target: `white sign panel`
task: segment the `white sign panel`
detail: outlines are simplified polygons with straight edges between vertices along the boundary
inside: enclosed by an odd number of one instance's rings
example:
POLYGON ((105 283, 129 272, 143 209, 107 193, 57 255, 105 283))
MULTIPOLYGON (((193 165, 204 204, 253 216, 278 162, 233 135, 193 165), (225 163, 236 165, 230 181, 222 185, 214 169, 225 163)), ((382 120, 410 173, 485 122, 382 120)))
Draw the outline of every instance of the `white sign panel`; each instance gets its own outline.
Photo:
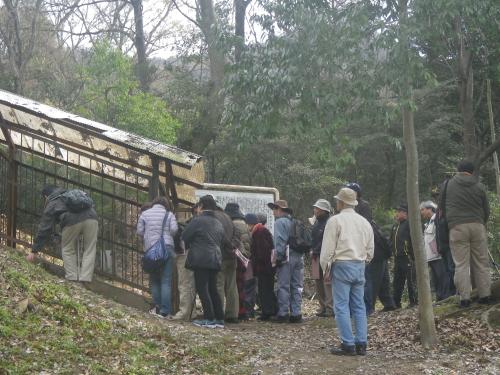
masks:
MULTIPOLYGON (((238 203, 241 210, 244 214, 252 213, 257 214, 263 214, 267 216, 267 221, 266 226, 271 232, 273 235, 274 223, 274 216, 272 215, 272 211, 267 205, 268 203, 273 202, 277 199, 277 190, 275 189, 269 188, 269 192, 262 191, 256 192, 247 191, 252 187, 244 187, 246 191, 237 191, 238 186, 222 185, 225 189, 212 189, 216 184, 209 184, 210 188, 200 189, 195 192, 197 199, 205 195, 213 195, 219 207, 224 209, 227 203, 238 203)), ((261 187, 259 190, 263 190, 261 187)))

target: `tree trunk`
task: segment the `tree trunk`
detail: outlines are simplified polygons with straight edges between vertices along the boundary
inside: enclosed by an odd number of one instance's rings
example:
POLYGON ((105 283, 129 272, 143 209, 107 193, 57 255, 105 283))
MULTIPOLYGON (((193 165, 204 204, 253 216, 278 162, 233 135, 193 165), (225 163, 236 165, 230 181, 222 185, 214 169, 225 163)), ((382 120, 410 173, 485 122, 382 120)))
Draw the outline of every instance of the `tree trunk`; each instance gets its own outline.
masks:
POLYGON ((419 323, 421 335, 421 343, 423 347, 428 349, 437 345, 438 341, 435 325, 430 286, 430 280, 425 250, 423 241, 422 228, 419 206, 418 156, 413 120, 413 112, 409 107, 403 108, 403 128, 406 153, 407 167, 407 179, 406 177, 410 228, 412 244, 415 256, 415 262, 417 277, 417 282, 419 301, 419 323))
POLYGON ((235 51, 235 61, 236 63, 240 62, 242 53, 244 49, 245 45, 245 24, 246 10, 251 0, 234 0, 235 18, 235 34, 236 38, 235 51))
POLYGON ((134 43, 136 50, 137 56, 136 75, 140 83, 142 91, 147 92, 149 88, 149 65, 147 60, 146 51, 144 31, 143 20, 143 9, 142 0, 130 0, 134 12, 135 34, 134 43))
POLYGON ((222 113, 223 99, 220 92, 222 88, 224 76, 225 55, 219 39, 218 23, 216 17, 212 0, 198 0, 198 13, 197 17, 207 45, 209 61, 210 78, 207 93, 207 99, 199 120, 192 134, 196 137, 193 141, 193 151, 203 153, 205 149, 217 136, 222 113))
POLYGON ((403 121, 403 135, 405 147, 407 170, 406 185, 407 183, 408 216, 412 245, 415 257, 415 264, 417 276, 417 283, 419 302, 419 314, 420 340, 423 347, 427 349, 433 348, 438 344, 438 340, 435 325, 430 286, 430 279, 423 239, 422 226, 419 205, 419 178, 418 155, 414 124, 414 115, 411 106, 413 100, 411 80, 409 68, 410 57, 409 50, 410 41, 408 27, 408 0, 400 0, 399 4, 400 40, 401 63, 404 71, 404 77, 401 89, 401 93, 403 121))
POLYGON ((459 105, 463 121, 463 139, 466 158, 473 161, 477 156, 477 139, 475 129, 473 106, 473 80, 472 57, 472 51, 466 47, 463 37, 462 28, 462 22, 460 17, 457 17, 455 24, 455 29, 458 41, 458 77, 459 99, 459 105))
MULTIPOLYGON (((488 78, 487 83, 487 104, 489 117, 489 121, 491 134, 491 143, 494 143, 496 139, 496 136, 494 120, 491 95, 491 82, 488 78)), ((496 150, 493 154, 493 160, 494 164, 495 176, 497 196, 500 197, 500 171, 498 157, 496 150)))

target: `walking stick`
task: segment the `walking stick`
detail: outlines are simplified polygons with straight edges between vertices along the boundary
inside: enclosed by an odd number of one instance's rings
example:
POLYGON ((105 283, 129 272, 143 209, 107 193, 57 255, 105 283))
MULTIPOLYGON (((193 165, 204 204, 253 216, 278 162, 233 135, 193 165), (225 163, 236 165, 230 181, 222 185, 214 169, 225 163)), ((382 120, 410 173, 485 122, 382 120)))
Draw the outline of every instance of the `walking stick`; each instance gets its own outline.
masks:
POLYGON ((488 253, 492 263, 495 268, 497 273, 500 274, 499 266, 494 259, 492 255, 490 250, 488 248, 488 253))

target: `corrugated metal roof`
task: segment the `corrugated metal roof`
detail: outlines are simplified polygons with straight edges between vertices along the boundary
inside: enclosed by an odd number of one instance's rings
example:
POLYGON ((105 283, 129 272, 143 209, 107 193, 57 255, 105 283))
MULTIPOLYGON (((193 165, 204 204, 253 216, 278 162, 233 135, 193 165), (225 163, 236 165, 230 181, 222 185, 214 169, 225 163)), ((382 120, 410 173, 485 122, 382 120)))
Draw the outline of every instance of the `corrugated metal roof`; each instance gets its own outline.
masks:
MULTIPOLYGON (((107 140, 112 143, 131 148, 145 153, 150 155, 157 156, 188 167, 193 167, 202 157, 196 154, 180 149, 174 146, 168 145, 111 127, 107 125, 78 116, 44 104, 1 90, 0 91, 0 103, 8 107, 26 112, 39 117, 40 119, 38 126, 43 125, 43 122, 47 120, 54 123, 64 125, 72 124, 78 127, 80 132, 85 133, 85 129, 91 134, 99 134, 102 139, 107 140)), ((22 123, 25 126, 30 127, 32 121, 22 123)))

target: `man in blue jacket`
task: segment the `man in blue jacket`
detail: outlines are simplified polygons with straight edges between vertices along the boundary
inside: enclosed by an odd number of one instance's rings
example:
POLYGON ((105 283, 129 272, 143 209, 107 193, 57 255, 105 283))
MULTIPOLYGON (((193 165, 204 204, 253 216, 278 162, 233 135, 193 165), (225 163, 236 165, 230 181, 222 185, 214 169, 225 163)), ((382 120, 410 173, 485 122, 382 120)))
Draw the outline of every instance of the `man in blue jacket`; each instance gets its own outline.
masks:
POLYGON ((277 283, 278 315, 272 320, 279 323, 289 322, 292 323, 300 323, 302 320, 301 308, 304 271, 304 263, 303 254, 290 249, 289 242, 293 227, 293 223, 291 215, 292 211, 285 200, 279 200, 273 203, 269 203, 268 207, 272 209, 275 217, 274 230, 274 239, 276 255, 276 269, 277 283))

